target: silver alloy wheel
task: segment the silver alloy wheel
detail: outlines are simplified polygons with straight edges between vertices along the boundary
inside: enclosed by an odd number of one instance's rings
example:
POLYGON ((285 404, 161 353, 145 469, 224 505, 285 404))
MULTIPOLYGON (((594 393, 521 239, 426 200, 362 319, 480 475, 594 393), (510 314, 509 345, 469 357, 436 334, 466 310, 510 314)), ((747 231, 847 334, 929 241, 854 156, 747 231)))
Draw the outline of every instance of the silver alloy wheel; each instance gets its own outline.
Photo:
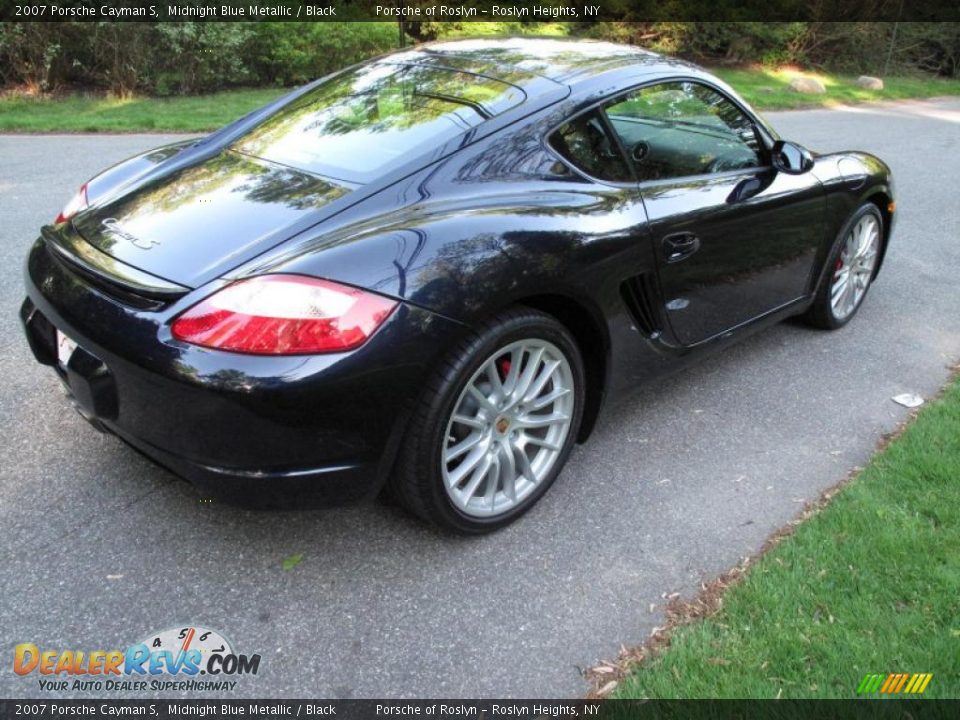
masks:
POLYGON ((880 226, 876 218, 871 214, 862 216, 850 231, 846 238, 835 268, 831 290, 831 306, 834 317, 838 320, 844 320, 852 314, 859 304, 867 290, 877 261, 880 238, 880 226))
POLYGON ((574 378, 569 361, 561 350, 547 340, 527 339, 507 345, 490 356, 468 381, 456 402, 446 428, 441 459, 442 475, 448 497, 461 512, 474 517, 489 517, 509 511, 524 501, 544 480, 557 462, 568 436, 575 408, 574 378))

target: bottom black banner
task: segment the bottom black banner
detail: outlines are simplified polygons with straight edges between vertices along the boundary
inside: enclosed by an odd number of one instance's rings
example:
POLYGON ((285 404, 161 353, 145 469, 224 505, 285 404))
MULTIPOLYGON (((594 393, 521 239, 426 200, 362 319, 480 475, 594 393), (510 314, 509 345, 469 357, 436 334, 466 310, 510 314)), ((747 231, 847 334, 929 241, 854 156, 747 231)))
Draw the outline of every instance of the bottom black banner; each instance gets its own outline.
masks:
POLYGON ((730 700, 650 701, 630 700, 410 700, 212 700, 0 700, 0 720, 58 718, 156 718, 160 720, 191 718, 332 718, 365 719, 380 718, 445 720, 471 718, 486 720, 521 718, 599 718, 605 720, 634 719, 755 720, 799 718, 838 719, 856 718, 907 719, 960 717, 960 700, 730 700))

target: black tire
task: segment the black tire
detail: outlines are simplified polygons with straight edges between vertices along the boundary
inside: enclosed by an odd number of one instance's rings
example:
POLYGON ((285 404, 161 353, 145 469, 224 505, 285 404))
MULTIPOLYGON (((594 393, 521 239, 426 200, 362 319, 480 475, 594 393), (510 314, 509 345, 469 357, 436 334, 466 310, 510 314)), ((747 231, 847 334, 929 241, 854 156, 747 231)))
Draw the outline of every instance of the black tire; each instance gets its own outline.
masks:
POLYGON ((857 313, 868 293, 876 273, 876 267, 863 294, 852 311, 844 317, 836 317, 831 301, 834 273, 848 234, 865 215, 872 215, 878 223, 880 236, 880 245, 878 249, 882 251, 884 232, 883 217, 875 204, 867 202, 856 210, 845 224, 835 240, 827 259, 813 303, 803 316, 803 320, 809 325, 826 330, 834 330, 845 326, 857 313))
POLYGON ((479 534, 493 531, 514 521, 531 508, 548 489, 564 466, 575 443, 583 413, 585 375, 581 354, 573 337, 563 325, 550 315, 529 308, 515 308, 486 322, 457 345, 439 365, 413 409, 391 481, 392 494, 402 506, 419 517, 447 529, 466 534, 479 534), (448 422, 457 401, 466 384, 492 354, 512 342, 534 338, 549 341, 567 357, 574 381, 574 407, 570 426, 564 443, 552 468, 531 494, 514 507, 498 515, 482 518, 467 515, 454 505, 445 488, 440 460, 448 422))

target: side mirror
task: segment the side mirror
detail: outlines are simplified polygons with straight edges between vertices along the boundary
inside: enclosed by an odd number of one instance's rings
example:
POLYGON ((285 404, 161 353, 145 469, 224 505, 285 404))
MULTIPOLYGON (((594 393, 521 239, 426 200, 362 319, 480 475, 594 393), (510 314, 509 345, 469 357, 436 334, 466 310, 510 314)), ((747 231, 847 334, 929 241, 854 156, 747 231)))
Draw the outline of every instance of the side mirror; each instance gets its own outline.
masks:
POLYGON ((779 140, 774 143, 772 151, 772 163, 775 169, 784 173, 797 175, 802 174, 812 169, 814 162, 812 154, 806 149, 795 143, 779 140))

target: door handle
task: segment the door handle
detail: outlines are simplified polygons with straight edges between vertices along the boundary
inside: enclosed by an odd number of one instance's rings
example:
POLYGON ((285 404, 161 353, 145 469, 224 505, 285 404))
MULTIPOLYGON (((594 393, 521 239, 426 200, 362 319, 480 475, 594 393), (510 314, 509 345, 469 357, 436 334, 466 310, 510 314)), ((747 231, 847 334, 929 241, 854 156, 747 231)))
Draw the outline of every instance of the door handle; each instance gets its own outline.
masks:
POLYGON ((666 262, 671 263, 685 259, 697 251, 700 246, 700 239, 695 235, 688 232, 682 232, 669 235, 663 238, 662 244, 666 260, 666 262))

